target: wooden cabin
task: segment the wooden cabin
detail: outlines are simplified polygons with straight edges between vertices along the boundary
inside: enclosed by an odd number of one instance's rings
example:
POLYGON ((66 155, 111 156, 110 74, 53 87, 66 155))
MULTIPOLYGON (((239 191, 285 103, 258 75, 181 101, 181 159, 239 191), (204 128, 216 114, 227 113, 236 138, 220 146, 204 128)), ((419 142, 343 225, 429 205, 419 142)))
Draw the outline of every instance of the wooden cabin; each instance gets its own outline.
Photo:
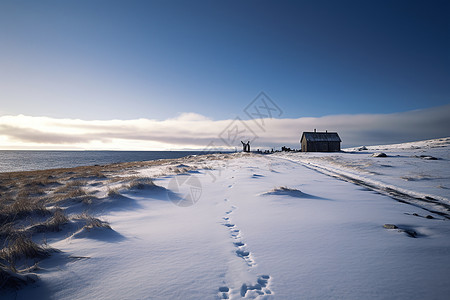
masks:
POLYGON ((335 152, 340 151, 341 140, 337 132, 317 132, 314 128, 314 132, 303 132, 300 142, 301 146, 302 152, 335 152))

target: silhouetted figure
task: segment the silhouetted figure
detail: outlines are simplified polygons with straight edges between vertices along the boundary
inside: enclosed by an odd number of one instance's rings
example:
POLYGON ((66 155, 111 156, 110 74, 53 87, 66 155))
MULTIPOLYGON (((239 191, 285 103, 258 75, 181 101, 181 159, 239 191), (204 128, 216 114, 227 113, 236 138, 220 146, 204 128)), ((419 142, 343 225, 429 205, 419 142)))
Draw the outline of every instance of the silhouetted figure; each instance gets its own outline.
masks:
POLYGON ((247 144, 242 141, 241 142, 243 146, 243 152, 246 152, 247 146, 247 144))
POLYGON ((241 142, 243 146, 243 152, 250 152, 250 141, 249 141, 246 143, 245 144, 242 140, 241 142))

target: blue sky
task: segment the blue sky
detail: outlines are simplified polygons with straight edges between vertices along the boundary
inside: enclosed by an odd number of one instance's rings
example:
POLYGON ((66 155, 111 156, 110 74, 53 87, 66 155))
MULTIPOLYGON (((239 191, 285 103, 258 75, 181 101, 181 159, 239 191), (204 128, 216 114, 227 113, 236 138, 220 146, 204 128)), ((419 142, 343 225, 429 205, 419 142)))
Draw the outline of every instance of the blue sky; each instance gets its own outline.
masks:
POLYGON ((22 114, 26 116, 94 120, 170 119, 191 112, 216 120, 227 120, 239 116, 245 118, 242 109, 264 90, 283 111, 281 118, 297 118, 349 114, 390 114, 450 104, 450 3, 446 1, 256 1, 0 1, 0 116, 22 114))
POLYGON ((89 119, 169 118, 183 112, 194 112, 216 119, 230 118, 240 113, 244 104, 251 101, 260 91, 265 91, 283 109, 285 117, 319 116, 344 113, 384 113, 405 111, 447 104, 450 98, 450 4, 445 1, 116 1, 2 1, 0 8, 2 84, 1 113, 89 119))

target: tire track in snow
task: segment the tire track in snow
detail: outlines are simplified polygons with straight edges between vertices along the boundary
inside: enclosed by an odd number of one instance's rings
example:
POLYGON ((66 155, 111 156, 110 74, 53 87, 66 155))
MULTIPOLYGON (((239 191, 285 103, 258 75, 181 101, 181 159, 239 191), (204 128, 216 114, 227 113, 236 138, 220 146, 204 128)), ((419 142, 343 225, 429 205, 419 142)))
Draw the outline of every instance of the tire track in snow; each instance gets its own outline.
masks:
POLYGON ((443 200, 436 199, 434 195, 430 195, 422 194, 422 196, 418 196, 419 193, 411 191, 398 187, 371 179, 365 179, 354 174, 315 163, 309 162, 308 163, 287 158, 280 157, 280 159, 284 159, 303 166, 309 169, 320 173, 329 176, 364 187, 389 197, 399 202, 404 203, 418 207, 446 218, 446 219, 450 219, 450 205, 443 202, 443 200))

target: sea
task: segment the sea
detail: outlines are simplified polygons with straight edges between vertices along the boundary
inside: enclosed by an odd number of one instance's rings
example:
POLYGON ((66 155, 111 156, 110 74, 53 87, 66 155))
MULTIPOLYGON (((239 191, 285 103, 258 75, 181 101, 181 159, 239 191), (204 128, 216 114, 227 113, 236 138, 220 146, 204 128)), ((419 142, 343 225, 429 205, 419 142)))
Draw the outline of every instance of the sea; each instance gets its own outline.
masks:
POLYGON ((83 166, 96 165, 101 165, 114 163, 138 161, 148 161, 162 159, 174 159, 192 155, 197 155, 205 153, 200 151, 26 151, 2 150, 0 153, 0 173, 5 172, 25 171, 83 166))

